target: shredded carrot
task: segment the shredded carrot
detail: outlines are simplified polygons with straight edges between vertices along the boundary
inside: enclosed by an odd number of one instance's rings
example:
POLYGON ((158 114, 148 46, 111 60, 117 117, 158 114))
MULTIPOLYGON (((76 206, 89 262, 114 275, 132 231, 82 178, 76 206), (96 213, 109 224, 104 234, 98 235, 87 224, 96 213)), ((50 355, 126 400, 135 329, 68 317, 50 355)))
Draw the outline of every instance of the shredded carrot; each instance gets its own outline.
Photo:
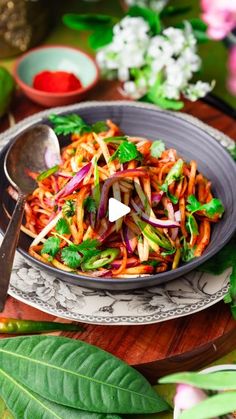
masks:
POLYGON ((197 257, 201 256, 203 252, 209 243, 210 239, 210 235, 211 231, 210 222, 206 219, 204 219, 203 222, 203 233, 201 239, 196 248, 194 252, 194 255, 197 257))
MULTIPOLYGON (((178 162, 179 158, 177 151, 172 148, 166 148, 158 159, 152 156, 152 141, 142 137, 126 136, 126 144, 139 154, 132 159, 128 152, 126 159, 121 159, 119 155, 123 139, 110 138, 125 135, 115 123, 108 119, 104 131, 97 133, 90 131, 82 134, 72 133, 70 143, 61 149, 61 161, 58 171, 37 181, 39 173, 28 171, 28 175, 35 179, 37 185, 34 191, 28 196, 26 204, 23 231, 33 238, 29 251, 31 255, 41 261, 68 272, 75 272, 91 276, 110 275, 117 278, 143 276, 178 268, 183 259, 183 244, 194 251, 196 257, 201 256, 210 241, 211 224, 219 221, 222 214, 216 214, 208 218, 206 210, 198 211, 194 215, 199 232, 194 234, 186 225, 192 210, 187 211, 190 195, 194 195, 201 204, 209 203, 213 197, 211 182, 198 172, 196 161, 184 162, 179 174, 173 173, 174 167, 178 162), (83 259, 83 252, 78 251, 85 241, 96 245, 96 251, 91 252, 91 260, 96 260, 97 272, 87 267, 85 262, 77 267, 71 266, 66 256, 74 251, 80 253, 72 261, 83 259), (108 200, 112 197, 130 207, 130 213, 113 223, 108 220, 108 200), (57 251, 50 254, 40 253, 48 238, 52 238, 57 251), (107 251, 110 256, 101 257, 102 253, 107 251), (78 181, 78 172, 82 179, 78 181), (71 246, 67 253, 67 246, 71 246)), ((12 199, 17 200, 18 194, 9 186, 8 191, 12 199)))
POLYGON ((127 251, 126 247, 122 246, 122 262, 119 268, 115 270, 112 270, 112 274, 114 275, 118 275, 122 273, 125 270, 127 262, 127 251))

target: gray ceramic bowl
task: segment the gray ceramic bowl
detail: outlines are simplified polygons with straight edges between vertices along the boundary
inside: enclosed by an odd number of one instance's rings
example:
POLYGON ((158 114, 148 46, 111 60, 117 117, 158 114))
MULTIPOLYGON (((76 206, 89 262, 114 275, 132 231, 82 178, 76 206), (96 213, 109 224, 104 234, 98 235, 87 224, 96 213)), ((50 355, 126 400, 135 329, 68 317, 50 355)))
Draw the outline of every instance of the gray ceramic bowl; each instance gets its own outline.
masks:
MULTIPOLYGON (((184 115, 158 110, 155 106, 122 101, 124 102, 90 102, 63 108, 51 109, 29 118, 17 125, 14 129, 2 137, 5 141, 12 140, 25 129, 38 123, 48 123, 47 116, 52 113, 64 114, 77 113, 89 123, 109 118, 116 122, 126 134, 146 137, 155 140, 159 138, 163 139, 168 147, 176 148, 180 156, 189 161, 194 158, 198 163, 199 170, 212 181, 214 195, 221 199, 225 207, 225 213, 221 221, 214 226, 210 244, 202 256, 183 265, 175 270, 149 276, 123 279, 105 278, 95 278, 67 273, 38 261, 27 253, 31 239, 21 232, 18 251, 34 264, 39 265, 42 269, 46 269, 57 277, 67 282, 92 288, 113 289, 119 290, 132 289, 156 285, 179 277, 196 268, 220 250, 230 239, 236 229, 236 207, 235 203, 236 191, 236 166, 229 154, 209 133, 211 129, 194 118, 184 115)), ((0 229, 5 232, 8 220, 3 210, 3 204, 9 207, 9 198, 5 192, 7 182, 3 170, 3 161, 7 146, 0 154, 0 179, 2 179, 0 189, 0 229)), ((212 129, 213 136, 216 135, 212 129)))

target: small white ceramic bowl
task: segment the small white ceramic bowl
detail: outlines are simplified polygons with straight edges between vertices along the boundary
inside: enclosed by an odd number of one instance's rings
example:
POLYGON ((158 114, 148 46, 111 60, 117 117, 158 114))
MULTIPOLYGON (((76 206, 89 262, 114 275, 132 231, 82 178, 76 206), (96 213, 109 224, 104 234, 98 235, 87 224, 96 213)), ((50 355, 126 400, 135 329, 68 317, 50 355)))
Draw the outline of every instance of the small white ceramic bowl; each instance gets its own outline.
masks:
POLYGON ((94 59, 83 51, 79 49, 64 45, 50 45, 32 49, 16 60, 14 71, 14 76, 17 83, 25 94, 27 96, 33 101, 47 107, 62 106, 78 102, 84 98, 86 94, 98 81, 98 68, 94 59), (73 74, 79 78, 82 84, 82 87, 74 91, 63 93, 50 93, 35 89, 33 86, 33 80, 35 75, 43 70, 56 71, 65 71, 73 74))

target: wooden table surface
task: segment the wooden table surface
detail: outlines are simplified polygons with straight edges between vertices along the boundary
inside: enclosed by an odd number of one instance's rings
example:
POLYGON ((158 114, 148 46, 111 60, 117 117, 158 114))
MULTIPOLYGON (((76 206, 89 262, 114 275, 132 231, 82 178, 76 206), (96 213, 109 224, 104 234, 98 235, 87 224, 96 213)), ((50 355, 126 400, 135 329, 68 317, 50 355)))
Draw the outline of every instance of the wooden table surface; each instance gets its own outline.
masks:
MULTIPOLYGON (((86 331, 82 333, 62 333, 63 335, 84 340, 108 351, 140 370, 151 382, 155 383, 158 376, 180 370, 199 368, 207 364, 234 349, 236 345, 236 323, 231 317, 229 309, 224 303, 220 302, 212 307, 198 313, 181 318, 151 325, 137 326, 104 326, 86 325, 86 331)), ((186 102, 184 111, 197 117, 203 121, 227 134, 236 140, 236 125, 233 119, 201 101, 195 103, 186 102)), ((11 317, 29 319, 52 320, 60 320, 29 306, 9 296, 5 309, 0 317, 11 317)), ((18 91, 12 106, 11 110, 16 122, 43 109, 26 98, 18 91)), ((100 82, 94 90, 87 96, 87 100, 112 100, 121 99, 117 89, 117 83, 111 82, 100 82)), ((0 122, 0 132, 8 128, 8 118, 4 117, 0 122)))

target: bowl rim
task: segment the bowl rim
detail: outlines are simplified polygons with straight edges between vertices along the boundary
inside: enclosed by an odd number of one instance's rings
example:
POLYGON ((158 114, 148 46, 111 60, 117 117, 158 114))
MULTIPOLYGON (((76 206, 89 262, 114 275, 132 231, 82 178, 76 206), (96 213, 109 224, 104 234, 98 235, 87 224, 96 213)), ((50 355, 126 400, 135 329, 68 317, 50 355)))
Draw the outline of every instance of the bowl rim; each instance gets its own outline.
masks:
MULTIPOLYGON (((177 278, 182 275, 195 269, 219 251, 230 239, 236 231, 236 224, 229 235, 208 254, 195 259, 181 266, 177 269, 173 271, 167 271, 162 273, 149 275, 123 278, 122 281, 111 277, 106 278, 100 277, 95 277, 63 271, 53 266, 45 264, 32 256, 26 251, 18 247, 19 253, 41 268, 48 270, 64 281, 70 282, 76 278, 76 285, 81 286, 80 281, 86 281, 86 287, 91 288, 116 289, 117 281, 119 281, 118 285, 120 290, 156 286, 157 279, 168 280, 172 280, 177 278), (59 276, 63 274, 63 279, 59 276), (145 279, 148 283, 145 284, 145 279)), ((150 110, 168 115, 175 119, 185 121, 189 126, 193 126, 206 133, 207 133, 218 149, 227 156, 228 161, 234 163, 230 155, 218 140, 220 131, 208 125, 197 118, 185 113, 163 110, 159 108, 155 105, 139 102, 123 100, 99 101, 94 100, 67 106, 62 106, 45 110, 37 113, 19 122, 15 127, 11 128, 0 135, 0 140, 8 137, 14 138, 26 129, 35 124, 48 122, 49 111, 58 115, 64 115, 68 113, 79 112, 80 110, 87 109, 94 107, 131 107, 146 110, 150 110)), ((0 153, 1 154, 9 147, 8 142, 0 153)), ((232 141, 226 134, 222 133, 222 137, 232 141)), ((236 164, 234 164, 234 170, 236 174, 236 164)))
POLYGON ((58 98, 65 97, 69 98, 79 94, 82 94, 89 90, 97 84, 99 79, 99 70, 98 66, 94 57, 83 50, 79 48, 61 44, 49 44, 51 45, 46 45, 34 48, 31 49, 16 59, 13 69, 13 75, 15 79, 17 84, 24 90, 25 89, 33 94, 43 97, 48 97, 48 94, 54 98, 58 98), (81 88, 74 90, 70 92, 65 92, 59 93, 47 92, 36 89, 24 82, 20 77, 18 73, 19 65, 24 61, 26 57, 30 56, 33 53, 41 50, 52 49, 56 48, 61 48, 68 49, 74 51, 83 55, 90 60, 90 62, 94 65, 95 71, 95 76, 94 80, 85 87, 82 86, 81 88))

